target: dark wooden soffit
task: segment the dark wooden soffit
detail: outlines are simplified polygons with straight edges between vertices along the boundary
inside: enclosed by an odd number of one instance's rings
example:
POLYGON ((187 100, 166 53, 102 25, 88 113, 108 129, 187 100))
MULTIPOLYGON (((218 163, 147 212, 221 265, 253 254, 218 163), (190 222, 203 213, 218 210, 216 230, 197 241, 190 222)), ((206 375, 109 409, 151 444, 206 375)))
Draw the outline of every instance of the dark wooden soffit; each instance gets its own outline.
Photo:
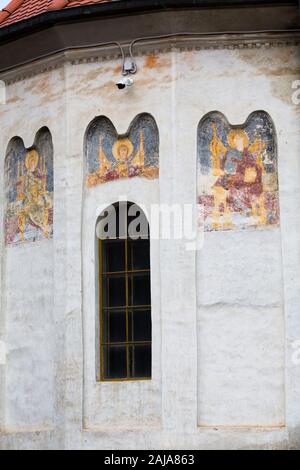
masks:
POLYGON ((8 70, 57 53, 74 48, 85 48, 116 41, 123 42, 129 42, 138 38, 187 32, 209 34, 268 32, 297 31, 300 25, 298 0, 147 0, 122 0, 67 9, 45 13, 0 29, 0 72, 8 70))
POLYGON ((6 27, 0 28, 0 39, 6 39, 16 34, 29 32, 33 29, 69 21, 75 21, 83 18, 87 19, 98 16, 117 15, 129 15, 135 13, 147 12, 165 10, 200 8, 204 9, 237 8, 256 7, 267 6, 271 7, 288 6, 288 5, 296 7, 300 5, 300 0, 119 0, 106 3, 88 5, 55 11, 50 11, 13 24, 6 27))

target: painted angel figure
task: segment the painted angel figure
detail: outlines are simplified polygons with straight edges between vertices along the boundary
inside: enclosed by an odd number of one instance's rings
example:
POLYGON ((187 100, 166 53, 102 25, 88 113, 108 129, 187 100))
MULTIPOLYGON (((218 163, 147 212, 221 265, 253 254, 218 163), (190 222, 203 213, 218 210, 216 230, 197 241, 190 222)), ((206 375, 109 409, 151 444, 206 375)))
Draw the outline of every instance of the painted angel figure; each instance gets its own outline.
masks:
POLYGON ((87 176, 87 186, 92 187, 104 182, 122 178, 130 178, 136 176, 144 176, 150 178, 157 177, 158 169, 150 166, 149 167, 145 166, 145 157, 144 138, 143 131, 140 129, 138 147, 136 151, 134 151, 134 145, 129 137, 118 138, 112 146, 110 159, 108 157, 104 148, 104 138, 102 135, 99 140, 98 168, 95 172, 91 173, 87 176))

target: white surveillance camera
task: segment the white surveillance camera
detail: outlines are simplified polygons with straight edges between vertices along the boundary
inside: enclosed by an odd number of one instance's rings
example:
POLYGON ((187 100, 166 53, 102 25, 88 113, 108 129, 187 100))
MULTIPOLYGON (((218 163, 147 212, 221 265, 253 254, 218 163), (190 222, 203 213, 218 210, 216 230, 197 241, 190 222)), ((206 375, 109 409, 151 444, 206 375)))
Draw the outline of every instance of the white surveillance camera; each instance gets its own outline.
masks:
POLYGON ((133 78, 123 78, 115 85, 119 88, 117 89, 124 89, 129 86, 131 86, 135 83, 134 82, 133 78))

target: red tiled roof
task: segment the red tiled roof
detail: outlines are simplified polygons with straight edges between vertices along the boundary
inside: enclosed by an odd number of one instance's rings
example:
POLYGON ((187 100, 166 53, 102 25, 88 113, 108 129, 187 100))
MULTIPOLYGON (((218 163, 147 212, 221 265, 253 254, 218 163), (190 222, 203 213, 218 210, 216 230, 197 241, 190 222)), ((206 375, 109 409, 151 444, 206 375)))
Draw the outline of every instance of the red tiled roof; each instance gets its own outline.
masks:
POLYGON ((11 0, 9 4, 0 11, 0 28, 7 26, 32 17, 48 11, 59 10, 66 8, 76 7, 84 5, 103 3, 114 0, 11 0))

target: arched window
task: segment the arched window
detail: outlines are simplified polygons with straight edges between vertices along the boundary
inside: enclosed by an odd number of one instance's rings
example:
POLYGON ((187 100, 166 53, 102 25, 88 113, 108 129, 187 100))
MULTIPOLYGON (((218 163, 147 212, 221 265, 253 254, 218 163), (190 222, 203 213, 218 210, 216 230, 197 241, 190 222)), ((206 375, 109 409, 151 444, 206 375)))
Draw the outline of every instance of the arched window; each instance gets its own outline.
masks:
POLYGON ((100 377, 102 381, 109 380, 128 380, 151 379, 151 296, 149 224, 143 211, 133 203, 119 203, 110 207, 103 212, 97 225, 97 235, 99 239, 99 269, 100 335, 100 377))

